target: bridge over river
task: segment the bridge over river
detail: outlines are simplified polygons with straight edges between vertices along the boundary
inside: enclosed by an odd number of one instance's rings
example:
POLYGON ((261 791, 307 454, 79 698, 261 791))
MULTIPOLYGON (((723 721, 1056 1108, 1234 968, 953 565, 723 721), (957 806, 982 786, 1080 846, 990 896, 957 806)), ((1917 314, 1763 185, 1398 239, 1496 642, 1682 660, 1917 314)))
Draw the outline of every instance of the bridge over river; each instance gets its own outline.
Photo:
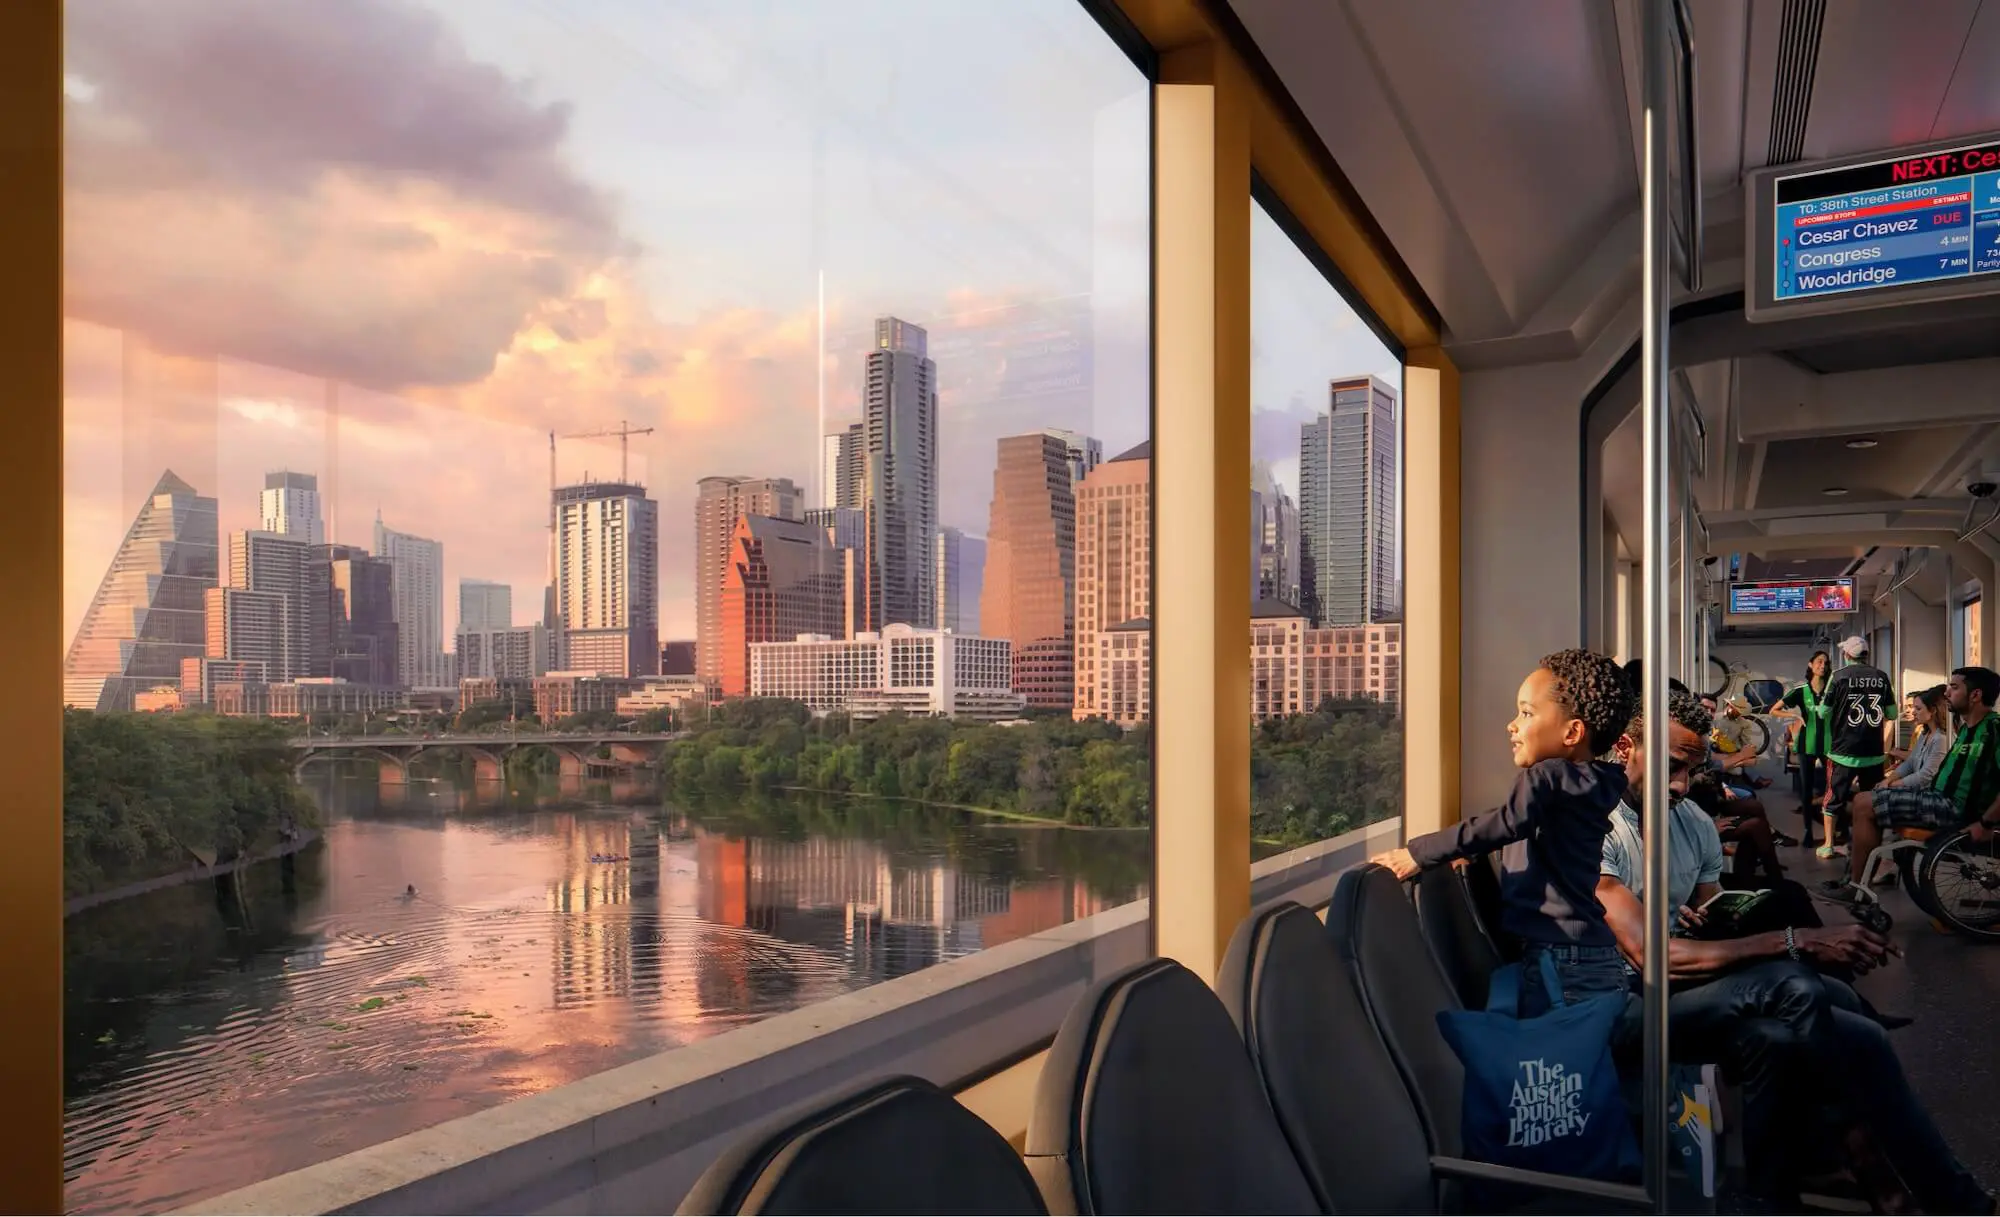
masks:
POLYGON ((626 770, 656 765, 666 744, 686 733, 650 734, 607 731, 518 733, 499 735, 446 735, 304 736, 291 742, 301 770, 316 759, 364 759, 378 762, 384 785, 407 784, 409 764, 424 753, 454 751, 473 757, 477 781, 503 781, 507 755, 532 746, 548 748, 558 756, 563 777, 583 777, 595 770, 626 770))

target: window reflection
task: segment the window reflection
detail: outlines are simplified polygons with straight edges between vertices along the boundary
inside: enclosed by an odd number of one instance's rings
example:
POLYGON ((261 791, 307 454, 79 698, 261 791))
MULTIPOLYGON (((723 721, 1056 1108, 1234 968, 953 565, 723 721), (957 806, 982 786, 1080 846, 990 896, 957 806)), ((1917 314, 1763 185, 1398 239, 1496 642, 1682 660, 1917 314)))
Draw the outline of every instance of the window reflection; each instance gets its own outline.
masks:
POLYGON ((1083 488, 1149 440, 1150 113, 1146 81, 1071 0, 982 6, 374 0, 339 5, 81 0, 66 9, 66 796, 68 1199, 77 1210, 160 1211, 1135 900, 1148 879, 1150 660, 1131 648, 1094 714, 1097 642, 1144 621, 1149 539, 1127 522, 1089 541, 1101 583, 1080 565, 1083 488))

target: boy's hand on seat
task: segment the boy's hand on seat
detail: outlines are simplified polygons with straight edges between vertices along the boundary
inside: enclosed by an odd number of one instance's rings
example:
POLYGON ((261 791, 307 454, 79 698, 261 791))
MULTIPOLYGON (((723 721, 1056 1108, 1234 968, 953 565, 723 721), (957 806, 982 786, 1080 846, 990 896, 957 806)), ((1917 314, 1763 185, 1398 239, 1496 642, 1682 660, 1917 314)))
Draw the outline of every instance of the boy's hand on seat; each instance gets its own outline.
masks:
POLYGON ((1392 871, 1398 880, 1407 881, 1417 876, 1421 869, 1407 849, 1399 848, 1374 856, 1370 861, 1392 871))

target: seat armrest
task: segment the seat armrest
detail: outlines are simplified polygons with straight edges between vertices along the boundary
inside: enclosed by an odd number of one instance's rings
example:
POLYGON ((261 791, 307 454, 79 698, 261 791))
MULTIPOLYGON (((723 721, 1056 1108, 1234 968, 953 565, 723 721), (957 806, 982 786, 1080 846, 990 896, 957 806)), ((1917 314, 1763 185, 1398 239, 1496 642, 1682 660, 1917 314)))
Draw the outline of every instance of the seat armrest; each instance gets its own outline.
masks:
POLYGON ((1632 1185, 1616 1184, 1509 1167, 1448 1156, 1433 1155, 1430 1160, 1433 1175, 1438 1177, 1468 1179, 1591 1198, 1604 1201, 1613 1206, 1651 1212, 1652 1205, 1645 1189, 1632 1185))

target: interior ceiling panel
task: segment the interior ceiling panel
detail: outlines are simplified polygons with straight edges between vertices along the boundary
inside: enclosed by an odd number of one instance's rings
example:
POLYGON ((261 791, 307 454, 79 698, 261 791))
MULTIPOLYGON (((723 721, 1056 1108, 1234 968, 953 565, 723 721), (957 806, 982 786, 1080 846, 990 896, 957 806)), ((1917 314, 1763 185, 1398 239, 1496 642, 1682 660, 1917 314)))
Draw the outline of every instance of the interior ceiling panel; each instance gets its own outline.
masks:
POLYGON ((1869 437, 1877 446, 1859 450, 1849 447, 1849 437, 1828 436, 1770 443, 1755 507, 1760 508, 1819 508, 1913 498, 1942 455, 1969 441, 1976 428, 1956 427, 1885 433, 1869 437), (1845 488, 1846 495, 1829 496, 1824 493, 1827 488, 1845 488))
POLYGON ((1511 317, 1522 321, 1558 283, 1562 269, 1582 260, 1636 197, 1637 183, 1616 58, 1616 23, 1608 7, 1589 0, 1542 0, 1528 4, 1467 4, 1460 0, 1403 0, 1395 4, 1352 2, 1355 21, 1386 66, 1404 108, 1460 221, 1480 251, 1511 317))
POLYGON ((1962 50, 1946 96, 1937 116, 1934 136, 1938 138, 2000 129, 2000 3, 1988 0, 1981 6, 1962 50))
MULTIPOLYGON (((1909 0, 1895 5, 1844 3, 1827 5, 1804 159, 1834 157, 1969 133, 1980 128, 1940 130, 1940 119, 1957 75, 1993 75, 1994 64, 1967 64, 1962 58, 1983 0, 1909 0)), ((1955 111, 1972 120, 1974 107, 1966 103, 1955 111)))
POLYGON ((1433 152, 1419 141, 1388 82, 1401 66, 1384 63, 1361 35, 1346 6, 1334 2, 1302 4, 1289 0, 1229 0, 1230 7, 1305 115, 1453 333, 1478 335, 1511 334, 1515 325, 1498 296, 1483 260, 1485 252, 1475 247, 1438 186, 1433 152))

